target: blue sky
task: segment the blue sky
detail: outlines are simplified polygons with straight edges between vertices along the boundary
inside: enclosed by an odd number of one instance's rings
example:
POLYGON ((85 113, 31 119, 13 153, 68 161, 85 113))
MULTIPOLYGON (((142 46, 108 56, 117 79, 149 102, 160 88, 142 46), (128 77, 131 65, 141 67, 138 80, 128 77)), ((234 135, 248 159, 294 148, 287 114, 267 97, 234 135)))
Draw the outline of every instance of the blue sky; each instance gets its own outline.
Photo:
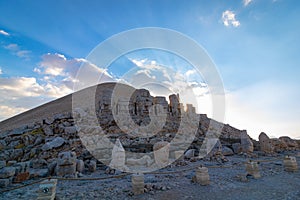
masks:
MULTIPOLYGON (((241 129, 247 129, 249 134, 255 138, 262 130, 272 136, 287 135, 294 137, 300 137, 300 101, 300 92, 298 88, 300 81, 300 58, 299 54, 300 38, 300 2, 289 0, 249 0, 179 1, 175 0, 165 1, 134 0, 126 1, 85 1, 81 0, 69 1, 11 1, 0 1, 0 93, 2 97, 0 101, 0 120, 4 119, 56 98, 72 92, 72 85, 77 69, 91 51, 100 43, 111 36, 120 32, 135 28, 148 27, 161 27, 178 31, 190 37, 204 47, 215 63, 223 80, 226 92, 227 111, 225 121, 241 129)), ((142 60, 147 59, 145 63, 155 61, 157 65, 166 65, 171 68, 173 63, 164 58, 169 56, 158 52, 146 51, 129 55, 133 63, 125 59, 116 61, 110 72, 112 77, 127 71, 128 66, 133 65, 142 60)), ((188 65, 177 59, 180 64, 187 66, 180 72, 184 74, 190 69, 188 65)), ((198 112, 210 112, 208 108, 198 112)))

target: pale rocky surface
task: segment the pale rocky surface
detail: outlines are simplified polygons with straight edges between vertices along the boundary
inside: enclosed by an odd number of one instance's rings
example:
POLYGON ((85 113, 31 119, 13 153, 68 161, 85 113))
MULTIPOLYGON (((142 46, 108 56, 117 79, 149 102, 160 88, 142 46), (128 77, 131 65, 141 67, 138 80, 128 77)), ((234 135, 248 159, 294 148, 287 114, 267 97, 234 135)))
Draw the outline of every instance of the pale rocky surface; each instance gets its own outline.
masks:
MULTIPOLYGON (((137 165, 150 167, 154 164, 164 166, 167 161, 164 155, 173 159, 185 153, 189 160, 180 162, 178 166, 170 169, 179 169, 180 165, 193 164, 199 162, 194 156, 204 156, 205 165, 239 164, 247 158, 251 159, 264 158, 261 156, 272 156, 261 150, 260 143, 249 137, 246 130, 239 130, 227 124, 223 124, 209 118, 203 114, 196 114, 193 105, 187 105, 185 111, 178 95, 169 95, 169 105, 165 97, 154 97, 145 89, 135 90, 127 86, 122 86, 120 92, 121 98, 115 101, 110 101, 114 84, 110 83, 96 89, 96 112, 91 112, 90 107, 77 107, 72 114, 72 99, 70 95, 54 101, 0 123, 0 186, 0 190, 13 187, 19 185, 11 183, 16 179, 24 183, 52 175, 57 175, 61 177, 94 177, 111 175, 119 172, 107 167, 110 163, 115 166, 126 167, 137 165), (159 148, 154 156, 161 162, 154 162, 153 158, 148 155, 139 158, 131 157, 125 159, 124 152, 143 153, 152 152, 158 144, 169 144, 164 148, 159 148), (150 133, 144 137, 137 137, 133 134, 141 134, 139 128, 150 125, 150 133), (124 123, 125 128, 132 130, 133 135, 127 134, 116 123, 124 123), (133 96, 129 99, 123 96, 127 90, 133 91, 133 96), (183 140, 174 145, 170 145, 177 135, 183 140), (151 131, 158 127, 163 127, 155 135, 151 136, 151 131), (158 121, 152 123, 150 116, 157 116, 158 121), (79 120, 84 126, 78 127, 75 120, 79 120), (110 157, 114 146, 115 160, 110 157), (183 141, 191 140, 185 148, 183 141), (101 139, 105 134, 108 138, 105 142, 101 139), (101 157, 101 162, 97 161, 96 156, 101 157), (119 144, 110 147, 109 143, 115 144, 119 144), (92 155, 94 149, 98 153, 92 155), (90 153, 85 146, 89 146, 90 153), (26 162, 29 167, 24 167, 26 162), (115 119, 116 115, 121 118, 115 119), (186 125, 181 130, 182 125, 186 125)), ((231 195, 233 190, 242 191, 246 190, 244 183, 237 181, 247 179, 242 176, 235 178, 238 174, 243 173, 244 166, 235 165, 234 169, 212 169, 212 184, 205 189, 189 183, 193 177, 192 172, 187 172, 177 175, 163 175, 158 181, 156 175, 146 175, 145 180, 146 184, 153 184, 147 186, 148 193, 140 196, 147 199, 165 199, 168 197, 181 199, 198 198, 194 195, 213 195, 206 197, 217 199, 217 193, 231 195), (216 191, 211 193, 199 192, 203 190, 216 191)), ((91 198, 112 199, 141 198, 130 196, 130 176, 119 180, 66 182, 58 181, 57 197, 61 199, 87 199, 91 198)), ((281 137, 277 139, 269 139, 274 147, 273 158, 286 153, 298 151, 300 146, 299 142, 288 137, 281 137)), ((270 165, 262 163, 262 176, 277 183, 280 177, 284 180, 292 176, 283 172, 282 164, 276 163, 270 165), (277 175, 272 178, 269 174, 277 175)), ((0 198, 9 199, 32 199, 36 198, 33 190, 38 186, 34 185, 29 187, 15 191, 1 194, 0 198)), ((92 95, 87 92, 96 88, 92 87, 82 91, 79 95, 83 97, 77 104, 85 106, 85 100, 92 95)), ((297 183, 285 185, 287 191, 294 187, 298 187, 299 177, 297 172, 291 180, 297 183)), ((254 186, 262 180, 250 180, 249 184, 254 186)), ((299 195, 298 189, 295 198, 299 195)))
MULTIPOLYGON (((209 168, 209 166, 216 166, 220 164, 216 162, 202 160, 194 162, 185 161, 187 166, 174 166, 165 168, 159 171, 172 171, 184 169, 188 166, 193 166, 203 164, 208 167, 210 178, 210 185, 206 186, 202 186, 196 183, 192 183, 192 178, 195 174, 195 169, 184 172, 173 174, 145 174, 145 188, 146 193, 140 195, 132 196, 131 176, 129 175, 120 179, 96 180, 94 181, 89 180, 75 181, 58 181, 56 192, 56 199, 150 199, 228 199, 273 199, 277 200, 286 199, 292 199, 290 200, 300 199, 300 172, 291 173, 283 170, 283 166, 282 155, 275 157, 262 157, 256 158, 262 160, 272 160, 275 158, 281 159, 277 161, 267 162, 263 162, 259 164, 260 173, 262 177, 256 180, 249 176, 244 183, 239 177, 240 174, 246 174, 245 165, 241 163, 247 160, 244 155, 236 155, 228 158, 229 161, 224 164, 226 166, 234 166, 230 168, 209 168)), ((38 184, 0 194, 0 199, 36 199, 37 196, 38 184)), ((89 177, 102 177, 109 176, 102 171, 97 170, 96 172, 84 175, 82 178, 89 177)), ((298 157, 298 165, 300 164, 298 157)), ((297 155, 297 152, 292 153, 297 155)))

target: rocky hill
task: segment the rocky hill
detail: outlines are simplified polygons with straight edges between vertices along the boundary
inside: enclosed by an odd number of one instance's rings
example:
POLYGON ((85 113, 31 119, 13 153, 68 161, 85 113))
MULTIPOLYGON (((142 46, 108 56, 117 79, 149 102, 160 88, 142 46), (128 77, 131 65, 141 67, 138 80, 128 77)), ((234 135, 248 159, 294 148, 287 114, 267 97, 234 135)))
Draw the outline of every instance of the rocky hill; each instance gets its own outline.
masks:
MULTIPOLYGON (((195 108, 191 105, 183 106, 180 102, 179 95, 169 95, 169 102, 163 97, 153 97, 146 89, 135 89, 129 86, 121 85, 118 101, 111 101, 116 83, 106 83, 85 89, 74 94, 79 96, 75 105, 72 101, 72 95, 66 96, 6 120, 0 123, 0 186, 4 187, 14 182, 19 182, 30 178, 43 177, 50 175, 76 175, 86 170, 93 171, 97 169, 107 170, 105 165, 94 157, 85 146, 79 136, 79 129, 76 123, 78 117, 85 123, 86 133, 95 135, 99 134, 99 129, 93 124, 97 123, 91 119, 91 105, 86 106, 86 99, 92 97, 90 93, 94 91, 95 102, 94 106, 98 125, 100 125, 102 133, 106 135, 112 143, 121 142, 122 146, 126 151, 142 153, 153 151, 155 143, 163 142, 171 142, 179 132, 181 123, 192 123, 197 125, 190 128, 195 130, 192 142, 185 153, 186 159, 191 159, 200 154, 203 149, 207 149, 207 143, 205 139, 209 134, 214 136, 217 141, 207 154, 206 158, 213 159, 222 162, 226 162, 226 157, 235 154, 243 154, 254 157, 259 153, 269 154, 289 150, 297 150, 300 146, 299 142, 286 137, 282 137, 278 139, 271 139, 263 132, 258 141, 251 139, 245 130, 239 130, 229 125, 217 122, 204 115, 195 113, 195 108), (119 116, 128 111, 135 125, 146 126, 151 123, 151 115, 167 118, 163 127, 157 134, 148 137, 142 138, 127 134, 118 126, 114 116, 119 116), (67 165, 70 172, 62 173, 63 167, 67 165), (128 91, 132 94, 130 98, 125 98, 128 91), (221 133, 217 132, 217 127, 221 127, 221 133), (71 163, 66 164, 65 160, 71 163)), ((188 128, 182 130, 189 132, 188 128)))

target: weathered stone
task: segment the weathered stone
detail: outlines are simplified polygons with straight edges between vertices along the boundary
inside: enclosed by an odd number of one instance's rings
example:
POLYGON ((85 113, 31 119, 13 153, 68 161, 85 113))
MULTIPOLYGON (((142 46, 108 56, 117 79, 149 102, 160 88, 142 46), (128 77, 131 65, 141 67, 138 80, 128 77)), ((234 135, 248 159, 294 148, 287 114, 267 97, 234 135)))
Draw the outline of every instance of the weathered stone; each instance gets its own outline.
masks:
POLYGON ((75 152, 72 152, 68 151, 66 152, 62 152, 58 154, 56 169, 56 175, 64 177, 75 177, 76 175, 76 156, 75 152))
POLYGON ((241 142, 242 152, 247 153, 252 153, 254 148, 253 145, 253 144, 249 136, 246 131, 243 131, 241 134, 241 142))
POLYGON ((274 147, 272 143, 272 141, 263 131, 259 136, 259 141, 260 149, 262 152, 269 153, 273 153, 274 151, 274 147))
POLYGON ((45 159, 37 158, 36 159, 32 159, 31 162, 31 167, 35 169, 41 168, 45 168, 48 164, 46 160, 45 159))
POLYGON ((55 171, 57 163, 57 161, 54 161, 48 164, 48 169, 49 175, 55 175, 55 171))
POLYGON ((134 195, 136 195, 143 194, 144 192, 144 175, 142 174, 133 174, 131 179, 132 183, 132 191, 134 195))
POLYGON ((250 161, 246 163, 246 170, 248 174, 253 176, 256 180, 257 179, 261 177, 258 165, 258 163, 253 161, 250 161))
POLYGON ((11 160, 7 162, 7 166, 12 166, 16 164, 18 162, 15 160, 11 160))
POLYGON ((95 172, 96 170, 96 166, 97 168, 96 163, 96 161, 92 160, 88 163, 88 170, 91 172, 95 172))
POLYGON ((184 157, 188 159, 190 159, 194 157, 195 157, 195 149, 191 149, 187 150, 184 154, 184 157))
POLYGON ((10 155, 10 159, 13 160, 19 160, 17 161, 21 160, 22 157, 24 152, 23 149, 13 149, 12 153, 10 155))
POLYGON ((122 144, 121 143, 119 139, 117 139, 113 148, 112 153, 112 159, 109 165, 110 167, 114 168, 121 169, 125 167, 125 151, 122 144))
POLYGON ((170 144, 168 142, 162 141, 154 144, 153 148, 155 161, 158 166, 165 166, 169 164, 169 154, 170 144))
POLYGON ((234 155, 233 151, 231 151, 233 150, 228 147, 224 146, 222 148, 222 154, 225 156, 229 156, 234 155))
POLYGON ((85 169, 83 160, 77 160, 76 163, 76 171, 80 173, 83 173, 84 169, 85 169))
POLYGON ((211 184, 210 183, 210 178, 208 172, 208 168, 204 167, 198 167, 196 170, 196 182, 203 186, 211 184))
POLYGON ((57 137, 52 140, 53 141, 48 142, 42 146, 42 150, 45 151, 50 150, 54 148, 57 148, 61 146, 65 143, 65 140, 61 137, 57 137))
POLYGON ((284 159, 284 167, 285 171, 290 172, 297 172, 298 170, 298 165, 296 159, 296 157, 290 156, 286 156, 284 159))
POLYGON ((65 127, 64 130, 66 134, 74 134, 78 131, 77 130, 75 126, 71 126, 69 127, 65 127))
POLYGON ((28 180, 30 176, 30 173, 28 172, 21 172, 23 173, 19 173, 14 177, 13 181, 14 183, 18 183, 28 180))
POLYGON ((37 136, 34 142, 34 146, 36 146, 42 144, 44 140, 41 136, 37 136))
POLYGON ((16 169, 13 167, 5 167, 1 169, 0 172, 0 179, 4 179, 9 178, 15 175, 15 173, 16 169))
POLYGON ((0 169, 4 168, 6 165, 6 161, 0 161, 0 169))
POLYGON ((242 152, 242 148, 240 143, 236 143, 232 144, 232 147, 235 154, 238 154, 242 152))
POLYGON ((50 126, 46 125, 44 125, 43 128, 44 133, 48 136, 52 136, 53 134, 53 130, 50 126))
POLYGON ((280 137, 279 140, 280 140, 286 144, 288 148, 292 149, 296 149, 298 148, 298 144, 297 141, 294 140, 287 136, 282 136, 284 137, 280 137))
POLYGON ((10 179, 6 178, 7 179, 0 179, 0 187, 3 187, 1 188, 6 187, 10 185, 10 179))
POLYGON ((48 170, 49 169, 44 168, 46 169, 34 169, 30 168, 29 170, 30 178, 38 178, 47 177, 49 175, 48 170))
POLYGON ((139 159, 129 158, 127 159, 126 164, 131 167, 140 167, 142 166, 147 167, 152 166, 150 165, 154 162, 153 161, 148 155, 144 155, 143 157, 139 159))

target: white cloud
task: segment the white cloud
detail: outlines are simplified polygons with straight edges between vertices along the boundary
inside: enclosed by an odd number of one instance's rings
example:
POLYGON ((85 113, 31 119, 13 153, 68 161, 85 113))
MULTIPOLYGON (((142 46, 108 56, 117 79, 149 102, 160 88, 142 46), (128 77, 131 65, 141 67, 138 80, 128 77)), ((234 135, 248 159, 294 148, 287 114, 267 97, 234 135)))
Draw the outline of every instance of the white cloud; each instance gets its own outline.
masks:
POLYGON ((30 55, 31 51, 26 50, 22 50, 19 45, 13 43, 5 46, 4 47, 4 48, 9 50, 15 55, 21 58, 25 58, 23 59, 28 60, 30 59, 30 55))
POLYGON ((0 34, 3 35, 8 36, 11 35, 7 32, 3 30, 0 30, 0 34))
MULTIPOLYGON (((59 97, 69 94, 73 92, 73 85, 77 80, 76 78, 77 72, 81 65, 88 66, 88 72, 93 74, 101 72, 103 75, 101 80, 106 81, 113 80, 111 76, 104 70, 83 59, 73 58, 75 59, 67 59, 64 55, 58 54, 47 54, 42 57, 42 60, 38 67, 34 68, 34 72, 43 77, 37 80, 35 77, 0 77, 0 120, 5 119, 14 115, 42 104, 59 97)), ((12 51, 16 51, 20 48, 15 44, 6 45, 6 48, 12 51)), ((87 83, 89 80, 89 76, 85 77, 87 83)))
POLYGON ((188 77, 196 73, 196 71, 197 70, 194 69, 186 71, 185 75, 188 77))
POLYGON ((0 75, 4 73, 3 72, 1 68, 0 69, 0 75))
POLYGON ((5 105, 0 105, 0 121, 2 120, 10 117, 25 111, 27 110, 26 108, 18 107, 12 107, 5 105))
POLYGON ((14 78, 0 78, 0 91, 1 97, 9 96, 13 98, 24 97, 32 97, 41 95, 44 91, 43 87, 37 83, 36 78, 32 77, 16 77, 18 78, 12 77, 14 78))
POLYGON ((240 26, 240 22, 237 20, 236 20, 235 16, 236 16, 234 12, 229 10, 227 10, 223 12, 222 15, 222 21, 224 25, 228 27, 232 25, 233 27, 237 27, 240 26))
POLYGON ((248 6, 252 1, 253 0, 243 0, 243 2, 244 6, 248 6))

